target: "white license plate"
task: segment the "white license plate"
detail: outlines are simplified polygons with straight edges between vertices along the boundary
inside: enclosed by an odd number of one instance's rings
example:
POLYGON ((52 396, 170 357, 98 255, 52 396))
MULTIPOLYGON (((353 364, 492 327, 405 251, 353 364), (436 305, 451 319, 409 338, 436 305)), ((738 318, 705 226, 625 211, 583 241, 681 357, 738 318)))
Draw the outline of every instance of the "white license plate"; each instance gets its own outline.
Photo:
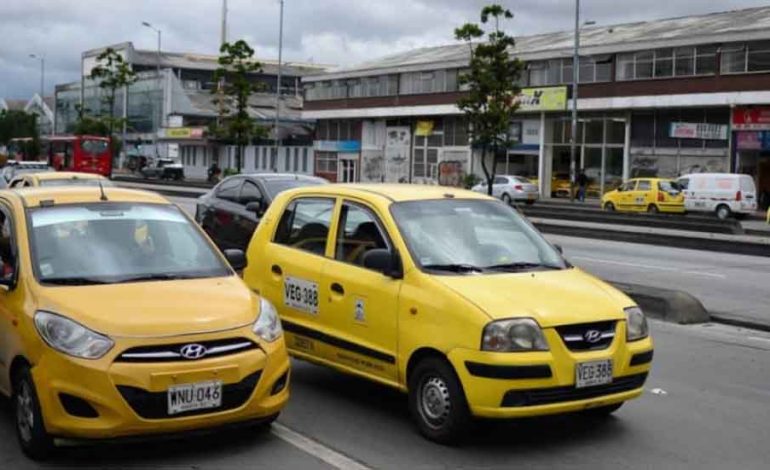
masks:
POLYGON ((207 409, 220 407, 222 403, 222 381, 209 381, 173 386, 169 388, 167 393, 168 401, 168 414, 173 415, 185 412, 203 409, 207 409))
POLYGON ((286 276, 284 284, 284 304, 289 307, 296 309, 305 311, 314 314, 318 313, 319 298, 318 291, 318 284, 314 282, 294 277, 286 276))
POLYGON ((575 380, 576 388, 581 388, 607 384, 612 382, 613 374, 613 366, 611 360, 598 361, 579 363, 576 366, 576 378, 575 380))

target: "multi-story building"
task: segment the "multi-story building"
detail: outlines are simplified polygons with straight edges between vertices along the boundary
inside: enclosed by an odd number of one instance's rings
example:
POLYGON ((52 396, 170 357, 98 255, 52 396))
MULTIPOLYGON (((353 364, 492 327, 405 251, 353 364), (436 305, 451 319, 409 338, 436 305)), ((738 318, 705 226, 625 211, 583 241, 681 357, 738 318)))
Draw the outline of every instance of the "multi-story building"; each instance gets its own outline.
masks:
MULTIPOLYGON (((761 191, 770 191, 770 7, 765 7, 682 18, 606 26, 584 27, 580 33, 578 162, 599 192, 613 188, 624 178, 640 175, 671 177, 691 172, 728 171, 753 174, 761 191)), ((305 91, 304 118, 318 120, 315 139, 317 174, 338 180, 435 182, 460 168, 481 175, 480 163, 474 158, 465 123, 456 103, 463 92, 457 78, 469 64, 469 48, 465 43, 410 51, 336 71, 303 77, 305 91)), ((520 118, 510 124, 519 143, 498 157, 498 171, 538 178, 542 193, 551 194, 553 181, 569 173, 571 132, 570 119, 574 32, 568 31, 517 38, 514 54, 526 64, 520 83, 523 90, 520 118)))
MULTIPOLYGON (((213 161, 223 168, 235 168, 235 148, 213 140, 207 134, 208 126, 218 118, 220 107, 215 91, 217 87, 213 74, 217 67, 217 56, 136 49, 129 42, 110 46, 118 51, 137 74, 138 80, 126 90, 118 90, 115 102, 114 115, 125 119, 124 140, 124 157, 120 164, 125 166, 132 157, 178 157, 185 166, 186 175, 193 178, 205 177, 207 169, 213 161)), ((269 137, 246 147, 242 167, 244 171, 272 170, 313 174, 312 121, 303 120, 301 115, 302 103, 300 76, 309 73, 319 73, 325 67, 311 64, 291 63, 282 65, 281 95, 278 134, 281 145, 278 153, 274 145, 276 134, 274 123, 276 110, 277 62, 259 59, 261 71, 252 75, 252 80, 261 85, 262 91, 251 96, 249 112, 258 123, 269 129, 269 137)), ((88 77, 96 63, 96 57, 108 47, 85 51, 81 57, 82 80, 56 86, 56 133, 71 133, 78 119, 78 107, 81 102, 89 114, 109 114, 104 98, 106 92, 88 77)))

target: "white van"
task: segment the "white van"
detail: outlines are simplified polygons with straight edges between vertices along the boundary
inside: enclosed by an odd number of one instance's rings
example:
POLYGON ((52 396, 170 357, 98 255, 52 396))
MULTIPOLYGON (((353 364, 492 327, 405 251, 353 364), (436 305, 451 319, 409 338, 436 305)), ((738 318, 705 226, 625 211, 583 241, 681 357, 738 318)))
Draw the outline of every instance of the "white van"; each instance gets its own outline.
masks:
POLYGON ((677 181, 683 191, 685 199, 685 210, 689 212, 714 212, 721 219, 725 219, 733 215, 739 216, 757 211, 757 201, 756 188, 753 179, 750 175, 722 173, 698 173, 681 176, 677 181))

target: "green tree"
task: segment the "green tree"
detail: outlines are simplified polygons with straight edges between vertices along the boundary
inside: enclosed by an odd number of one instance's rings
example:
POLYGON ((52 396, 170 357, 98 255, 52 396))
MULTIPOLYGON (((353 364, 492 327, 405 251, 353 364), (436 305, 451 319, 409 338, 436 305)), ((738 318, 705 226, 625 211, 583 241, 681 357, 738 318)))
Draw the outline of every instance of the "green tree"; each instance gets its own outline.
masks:
POLYGON ((236 145, 236 171, 241 172, 244 147, 257 138, 264 137, 266 133, 265 129, 257 124, 254 118, 250 116, 248 111, 249 107, 248 102, 251 95, 262 90, 261 84, 255 82, 248 76, 261 72, 261 64, 254 59, 254 51, 245 40, 239 40, 233 43, 223 43, 220 49, 217 68, 214 75, 216 80, 220 83, 220 88, 213 91, 220 94, 220 98, 214 101, 220 103, 220 111, 219 122, 210 126, 210 133, 220 141, 236 145))
POLYGON ((481 24, 485 26, 491 21, 493 27, 487 32, 479 24, 469 23, 455 29, 455 38, 468 44, 470 51, 469 71, 459 76, 459 82, 467 87, 467 92, 458 100, 457 105, 465 114, 473 147, 480 151, 481 164, 487 183, 488 194, 492 195, 492 184, 496 175, 498 156, 501 152, 505 152, 513 143, 510 127, 517 108, 520 91, 518 84, 523 67, 522 62, 510 55, 516 41, 501 28, 501 21, 514 17, 510 11, 496 4, 483 7, 480 14, 481 24), (487 161, 488 155, 492 156, 491 168, 487 161))
POLYGON ((37 121, 38 116, 32 113, 16 110, 4 110, 0 112, 0 145, 7 146, 12 139, 17 138, 31 138, 31 140, 23 143, 20 147, 11 150, 20 152, 27 158, 37 158, 41 152, 37 121))
POLYGON ((101 115, 97 117, 89 116, 83 109, 79 110, 80 118, 76 128, 76 133, 92 133, 101 135, 105 128, 113 143, 111 146, 113 157, 119 149, 119 140, 115 135, 115 130, 122 127, 126 121, 121 117, 115 117, 115 106, 117 91, 124 88, 127 92, 128 87, 137 81, 136 74, 125 60, 122 55, 112 48, 107 48, 97 56, 97 65, 91 70, 90 78, 97 81, 100 87, 105 93, 103 101, 107 108, 107 115, 101 115), (90 132, 79 132, 84 130, 90 132))

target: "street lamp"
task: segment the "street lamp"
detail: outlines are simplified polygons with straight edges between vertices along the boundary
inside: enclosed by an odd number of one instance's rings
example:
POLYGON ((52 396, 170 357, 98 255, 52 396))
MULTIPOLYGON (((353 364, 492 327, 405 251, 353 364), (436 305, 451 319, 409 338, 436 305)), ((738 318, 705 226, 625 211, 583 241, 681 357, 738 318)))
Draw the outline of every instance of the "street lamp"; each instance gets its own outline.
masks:
POLYGON ((279 38, 278 57, 278 66, 277 77, 275 113, 274 131, 275 145, 275 159, 271 169, 275 172, 277 171, 277 162, 279 154, 280 144, 279 128, 280 112, 280 96, 282 80, 282 47, 283 27, 284 5, 284 0, 280 0, 279 38))
MULTIPOLYGON (((575 195, 576 173, 576 155, 578 116, 578 94, 579 72, 580 67, 579 58, 580 34, 580 0, 575 0, 575 19, 574 42, 573 65, 572 96, 571 142, 570 143, 570 201, 574 202, 575 195)), ((595 21, 586 21, 583 26, 588 26, 596 24, 595 21)))
POLYGON ((40 95, 41 101, 44 97, 45 77, 45 59, 44 55, 40 54, 29 54, 29 57, 40 61, 40 95))

